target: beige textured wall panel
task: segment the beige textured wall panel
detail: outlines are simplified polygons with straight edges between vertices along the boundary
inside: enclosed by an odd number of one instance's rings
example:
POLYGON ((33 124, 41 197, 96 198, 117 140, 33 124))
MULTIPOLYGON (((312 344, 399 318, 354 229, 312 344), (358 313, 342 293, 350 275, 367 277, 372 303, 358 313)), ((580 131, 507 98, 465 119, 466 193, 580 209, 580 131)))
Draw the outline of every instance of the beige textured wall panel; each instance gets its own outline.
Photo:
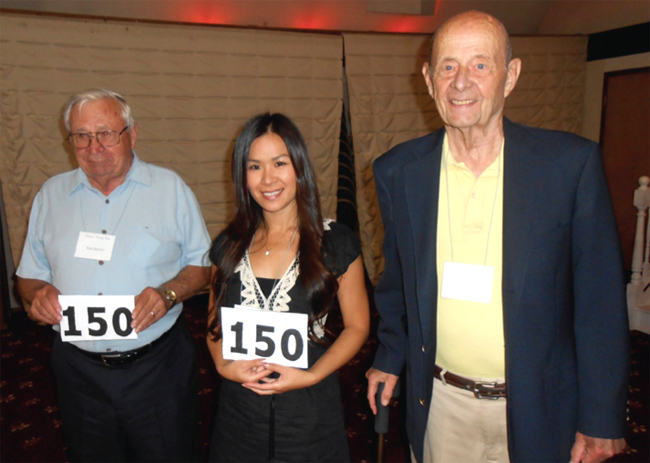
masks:
POLYGON ((435 107, 428 94, 421 72, 422 63, 427 59, 429 36, 412 35, 344 34, 346 61, 346 72, 349 86, 351 122, 354 144, 359 224, 365 264, 372 282, 376 284, 383 268, 383 257, 381 251, 383 232, 372 171, 372 162, 383 153, 401 142, 421 136, 441 126, 435 107))
MULTIPOLYGON (((346 69, 349 87, 351 120, 354 142, 360 230, 365 262, 371 281, 376 283, 383 270, 383 257, 381 251, 383 232, 372 171, 372 161, 399 143, 424 135, 443 126, 428 92, 421 73, 422 64, 428 59, 429 36, 411 35, 345 34, 346 69)), ((513 55, 523 60, 523 71, 517 86, 506 101, 505 115, 518 123, 579 133, 581 126, 585 79, 587 37, 512 37, 513 55)))
POLYGON ((45 179, 76 167, 73 154, 64 142, 66 132, 61 120, 62 107, 71 95, 89 88, 106 87, 123 94, 132 107, 139 129, 136 151, 142 159, 176 170, 191 187, 199 200, 210 234, 214 237, 232 217, 234 196, 231 191, 229 158, 236 137, 250 117, 264 111, 283 112, 294 120, 305 136, 318 176, 324 216, 335 217, 340 121, 342 106, 342 40, 340 36, 195 26, 125 23, 117 21, 86 20, 0 13, 0 102, 2 109, 0 140, 0 170, 14 262, 20 259, 32 199, 45 179))
POLYGON ((579 133, 582 125, 582 112, 585 89, 587 37, 512 37, 513 55, 522 59, 522 73, 515 89, 506 102, 506 115, 515 121, 533 126, 579 133))

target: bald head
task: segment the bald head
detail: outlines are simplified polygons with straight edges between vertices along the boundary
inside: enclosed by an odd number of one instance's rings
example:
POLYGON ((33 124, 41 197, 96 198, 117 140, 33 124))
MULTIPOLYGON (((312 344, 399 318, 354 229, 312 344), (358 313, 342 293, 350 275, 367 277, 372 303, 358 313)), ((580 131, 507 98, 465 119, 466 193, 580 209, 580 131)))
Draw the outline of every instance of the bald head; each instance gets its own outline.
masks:
POLYGON ((467 28, 474 28, 481 27, 493 34, 502 48, 506 68, 512 59, 512 49, 509 36, 505 27, 499 20, 488 14, 478 11, 469 11, 455 16, 447 20, 437 30, 433 36, 431 41, 429 53, 429 67, 435 60, 434 55, 438 54, 437 43, 447 34, 463 30, 467 28))

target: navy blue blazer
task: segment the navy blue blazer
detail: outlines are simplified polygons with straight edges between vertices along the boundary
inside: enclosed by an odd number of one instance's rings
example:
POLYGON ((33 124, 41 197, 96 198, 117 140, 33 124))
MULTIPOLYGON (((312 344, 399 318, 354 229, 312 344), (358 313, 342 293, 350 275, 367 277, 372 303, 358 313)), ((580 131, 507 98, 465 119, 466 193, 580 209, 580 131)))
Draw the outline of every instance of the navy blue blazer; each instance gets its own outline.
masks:
MULTIPOLYGON (((502 285, 507 393, 508 443, 511 462, 568 462, 576 431, 592 437, 620 438, 625 436, 629 353, 629 340, 624 277, 619 240, 603 168, 601 151, 596 143, 568 133, 522 126, 504 118, 505 149, 504 162, 503 277, 502 285)), ((440 167, 444 129, 395 147, 374 162, 374 175, 385 232, 384 243, 385 270, 375 290, 375 301, 381 317, 378 332, 380 342, 373 367, 398 376, 406 365, 407 432, 416 458, 422 462, 423 443, 432 391, 436 351, 437 295, 436 239, 440 167)))

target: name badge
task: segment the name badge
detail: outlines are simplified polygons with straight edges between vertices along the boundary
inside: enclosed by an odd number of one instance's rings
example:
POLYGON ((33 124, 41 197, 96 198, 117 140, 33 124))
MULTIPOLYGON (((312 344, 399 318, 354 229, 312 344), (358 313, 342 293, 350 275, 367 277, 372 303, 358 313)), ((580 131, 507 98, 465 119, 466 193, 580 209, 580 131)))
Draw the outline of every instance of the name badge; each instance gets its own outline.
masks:
POLYGON ((221 307, 222 335, 222 354, 224 359, 235 360, 265 358, 271 363, 300 368, 308 368, 308 338, 307 334, 308 318, 306 314, 267 311, 252 307, 236 306, 235 308, 221 307))
POLYGON ((81 231, 79 235, 74 257, 97 260, 110 261, 112 254, 116 238, 115 235, 102 234, 92 233, 81 231))
POLYGON ((63 317, 60 323, 60 330, 62 341, 66 342, 75 341, 93 341, 106 340, 137 339, 138 335, 131 326, 132 318, 132 312, 135 306, 134 296, 67 296, 59 295, 58 299, 63 309, 63 317))
POLYGON ((489 304, 491 302, 494 274, 494 267, 451 262, 444 262, 443 273, 443 278, 441 292, 441 297, 489 304))

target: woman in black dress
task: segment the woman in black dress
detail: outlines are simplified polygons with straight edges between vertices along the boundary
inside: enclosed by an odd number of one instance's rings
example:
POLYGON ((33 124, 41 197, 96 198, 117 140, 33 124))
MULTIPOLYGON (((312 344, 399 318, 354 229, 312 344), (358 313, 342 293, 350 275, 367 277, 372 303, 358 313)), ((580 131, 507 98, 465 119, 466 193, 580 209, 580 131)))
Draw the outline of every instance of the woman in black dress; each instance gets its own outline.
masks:
POLYGON ((337 370, 354 356, 365 342, 369 329, 369 310, 359 243, 350 230, 329 220, 323 220, 315 177, 304 140, 297 128, 285 115, 267 113, 255 117, 248 122, 236 142, 232 163, 232 173, 236 198, 236 217, 214 241, 210 254, 213 270, 209 323, 208 345, 219 374, 223 377, 210 452, 210 461, 293 461, 297 462, 320 461, 338 462, 349 461, 349 456, 337 370), (263 359, 227 360, 223 357, 220 308, 246 306, 269 311, 308 314, 308 369, 303 369, 270 363, 263 359), (325 320, 336 299, 340 307, 344 328, 333 343, 326 334, 325 320))

